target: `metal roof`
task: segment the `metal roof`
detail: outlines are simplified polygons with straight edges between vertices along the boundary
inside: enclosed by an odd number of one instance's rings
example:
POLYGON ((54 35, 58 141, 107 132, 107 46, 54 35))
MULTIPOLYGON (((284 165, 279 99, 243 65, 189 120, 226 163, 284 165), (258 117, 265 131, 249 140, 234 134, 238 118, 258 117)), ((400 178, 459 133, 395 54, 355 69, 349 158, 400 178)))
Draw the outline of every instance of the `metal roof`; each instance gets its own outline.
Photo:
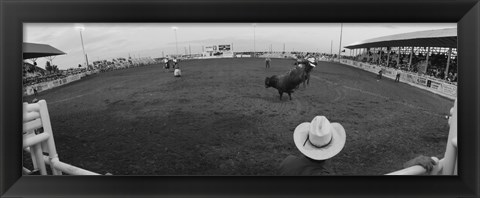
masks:
POLYGON ((23 59, 37 58, 51 56, 61 55, 66 54, 66 53, 55 48, 49 45, 45 44, 27 43, 23 43, 23 59))
POLYGON ((406 33, 392 35, 375 38, 370 39, 358 42, 345 46, 345 48, 350 49, 364 48, 385 47, 448 47, 457 48, 457 28, 449 28, 447 29, 431 30, 406 33))

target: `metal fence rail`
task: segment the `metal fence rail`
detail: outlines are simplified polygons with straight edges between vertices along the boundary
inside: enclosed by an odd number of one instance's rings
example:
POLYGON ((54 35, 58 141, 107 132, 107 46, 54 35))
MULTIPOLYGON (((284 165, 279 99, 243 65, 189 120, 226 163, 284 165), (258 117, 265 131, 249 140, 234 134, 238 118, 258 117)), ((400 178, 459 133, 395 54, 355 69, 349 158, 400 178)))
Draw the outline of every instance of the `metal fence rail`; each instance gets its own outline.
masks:
POLYGON ((33 171, 23 167, 23 174, 32 174, 38 172, 42 175, 47 175, 48 173, 46 166, 47 164, 49 166, 53 175, 61 175, 64 173, 71 175, 100 175, 97 173, 93 172, 65 163, 60 161, 55 145, 52 128, 50 122, 47 105, 45 100, 41 100, 36 103, 31 104, 23 103, 23 149, 31 154, 34 170, 33 171))

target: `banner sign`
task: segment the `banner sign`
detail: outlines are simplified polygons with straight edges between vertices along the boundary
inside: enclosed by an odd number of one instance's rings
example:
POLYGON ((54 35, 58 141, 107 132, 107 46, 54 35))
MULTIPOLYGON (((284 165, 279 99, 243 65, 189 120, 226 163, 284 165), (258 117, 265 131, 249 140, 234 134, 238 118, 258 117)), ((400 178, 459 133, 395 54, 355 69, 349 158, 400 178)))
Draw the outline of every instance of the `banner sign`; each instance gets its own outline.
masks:
POLYGON ((417 79, 417 83, 421 85, 427 86, 427 79, 426 79, 422 77, 418 77, 417 79))
POLYGON ((41 83, 25 87, 24 90, 24 94, 27 95, 33 95, 34 93, 34 91, 32 90, 36 89, 38 93, 39 92, 54 88, 60 86, 64 84, 67 84, 71 82, 79 80, 86 75, 84 74, 86 73, 83 73, 79 74, 73 75, 65 78, 52 81, 46 82, 41 83))
POLYGON ((231 46, 229 45, 218 45, 218 50, 221 51, 230 51, 231 50, 231 46))
POLYGON ((206 52, 211 52, 216 51, 216 46, 206 46, 205 49, 206 52))
MULTIPOLYGON (((457 86, 448 82, 443 82, 442 80, 427 76, 422 76, 421 74, 408 72, 409 71, 401 71, 400 77, 402 82, 405 82, 410 84, 421 85, 416 87, 433 92, 441 95, 454 100, 457 96, 457 86)), ((364 70, 369 71, 373 73, 377 73, 381 69, 387 77, 394 79, 396 74, 397 70, 392 68, 387 68, 380 66, 376 65, 372 65, 365 63, 354 61, 341 61, 341 62, 354 67, 359 67, 364 70)))
POLYGON ((430 85, 431 88, 437 90, 442 91, 442 83, 441 83, 434 81, 429 81, 431 82, 430 85))
POLYGON ((445 83, 444 82, 442 88, 443 88, 442 92, 443 90, 443 93, 453 96, 456 96, 457 92, 457 86, 445 83))

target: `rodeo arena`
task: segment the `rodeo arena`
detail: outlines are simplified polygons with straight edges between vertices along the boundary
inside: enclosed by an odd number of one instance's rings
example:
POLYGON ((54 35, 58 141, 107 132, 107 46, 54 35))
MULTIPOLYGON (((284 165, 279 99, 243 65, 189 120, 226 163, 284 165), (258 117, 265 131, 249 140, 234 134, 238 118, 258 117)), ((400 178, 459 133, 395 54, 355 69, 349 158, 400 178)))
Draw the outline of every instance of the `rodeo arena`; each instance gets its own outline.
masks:
POLYGON ((54 58, 67 53, 47 43, 23 43, 23 50, 23 174, 28 175, 457 175, 457 28, 451 28, 390 35, 356 42, 341 47, 338 54, 330 53, 291 51, 240 51, 233 51, 233 44, 212 44, 203 48, 203 52, 195 54, 188 53, 154 57, 121 57, 84 63, 62 71, 54 62, 54 58), (37 59, 48 59, 45 69, 37 66, 37 59))

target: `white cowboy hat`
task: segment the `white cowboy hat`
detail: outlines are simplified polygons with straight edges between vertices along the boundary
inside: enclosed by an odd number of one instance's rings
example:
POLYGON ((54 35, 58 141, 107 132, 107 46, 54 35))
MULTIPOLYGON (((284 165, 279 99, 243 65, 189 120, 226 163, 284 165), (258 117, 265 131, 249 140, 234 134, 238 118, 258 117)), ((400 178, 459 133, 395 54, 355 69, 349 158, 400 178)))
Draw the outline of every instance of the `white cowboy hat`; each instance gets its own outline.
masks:
POLYGON ((312 159, 317 160, 323 160, 328 159, 338 154, 343 148, 345 144, 346 140, 346 134, 344 128, 338 123, 330 123, 326 117, 322 116, 316 116, 311 123, 307 122, 301 124, 296 127, 293 136, 295 144, 299 150, 301 152, 306 156, 312 159))
POLYGON ((316 66, 316 62, 314 57, 311 57, 307 59, 310 65, 314 67, 316 66))

